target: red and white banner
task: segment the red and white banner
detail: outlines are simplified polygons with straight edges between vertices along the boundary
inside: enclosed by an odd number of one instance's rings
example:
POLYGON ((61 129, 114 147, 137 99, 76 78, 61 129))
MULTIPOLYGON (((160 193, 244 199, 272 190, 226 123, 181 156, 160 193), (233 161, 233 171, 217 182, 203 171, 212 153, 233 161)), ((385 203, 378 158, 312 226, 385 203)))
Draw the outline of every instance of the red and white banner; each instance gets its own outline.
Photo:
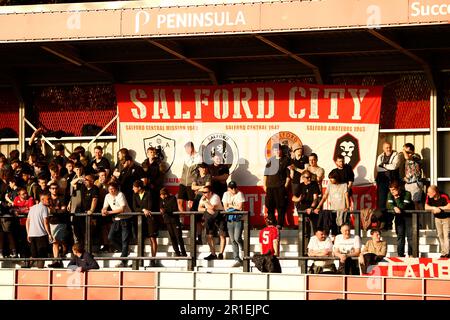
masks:
MULTIPOLYGON (((136 161, 141 162, 146 158, 145 151, 149 146, 162 146, 167 164, 166 185, 176 187, 185 155, 184 144, 189 141, 193 142, 197 151, 202 154, 204 162, 212 163, 212 154, 219 154, 224 162, 230 165, 231 179, 235 180, 247 196, 249 208, 253 215, 252 222, 256 225, 263 223, 260 217, 263 211, 264 195, 262 187, 263 174, 267 159, 271 156, 271 145, 277 142, 290 148, 295 142, 304 145, 305 154, 318 153, 319 165, 324 168, 326 177, 335 166, 334 161, 335 155, 342 154, 355 171, 355 201, 357 208, 374 206, 376 202, 374 188, 374 169, 377 147, 382 87, 342 86, 324 86, 299 83, 255 83, 247 84, 216 86, 191 86, 163 87, 131 85, 116 85, 119 112, 120 126, 120 146, 136 151, 136 161)), ((325 179, 323 187, 328 183, 325 179)))
POLYGON ((369 267, 365 275, 372 276, 400 277, 409 278, 431 278, 450 279, 450 259, 444 258, 439 259, 425 258, 406 258, 392 257, 390 258, 384 258, 385 262, 381 262, 377 265, 369 267))

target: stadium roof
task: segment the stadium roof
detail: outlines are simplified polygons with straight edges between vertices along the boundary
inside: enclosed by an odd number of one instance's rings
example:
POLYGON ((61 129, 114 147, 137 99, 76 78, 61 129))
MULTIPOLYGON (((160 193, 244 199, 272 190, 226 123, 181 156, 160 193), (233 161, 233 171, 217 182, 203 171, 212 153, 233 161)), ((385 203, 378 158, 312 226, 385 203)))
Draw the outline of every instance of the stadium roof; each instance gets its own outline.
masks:
POLYGON ((259 34, 251 34, 153 38, 50 42, 7 43, 0 46, 0 85, 9 85, 14 81, 27 85, 82 83, 138 83, 177 84, 202 83, 206 84, 296 78, 312 78, 312 82, 329 83, 329 77, 346 74, 366 74, 424 72, 428 75, 450 70, 450 25, 423 26, 357 30, 344 30, 259 34))

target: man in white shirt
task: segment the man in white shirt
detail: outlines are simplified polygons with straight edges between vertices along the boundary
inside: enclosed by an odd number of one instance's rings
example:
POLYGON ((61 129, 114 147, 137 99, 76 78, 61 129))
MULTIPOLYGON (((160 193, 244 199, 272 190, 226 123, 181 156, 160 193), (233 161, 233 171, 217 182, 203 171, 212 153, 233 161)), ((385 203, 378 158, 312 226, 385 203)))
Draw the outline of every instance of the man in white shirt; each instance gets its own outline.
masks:
MULTIPOLYGON (((314 236, 310 238, 308 245, 308 256, 313 257, 331 257, 333 250, 333 244, 331 240, 327 235, 322 228, 317 228, 316 232, 314 236)), ((334 273, 336 268, 332 260, 315 260, 310 268, 310 273, 334 273)))
MULTIPOLYGON (((228 214, 226 217, 227 222, 227 226, 230 242, 232 246, 233 250, 233 257, 235 261, 234 267, 239 267, 242 265, 242 261, 239 255, 239 246, 243 251, 243 243, 242 236, 243 224, 241 220, 242 215, 234 215, 228 214)), ((228 190, 224 193, 222 201, 224 206, 225 211, 231 212, 234 211, 243 211, 244 209, 245 198, 243 193, 238 190, 237 183, 234 181, 230 181, 228 184, 228 190)))
MULTIPOLYGON (((53 243, 53 238, 51 232, 48 217, 49 193, 41 193, 39 203, 31 207, 26 221, 27 239, 31 247, 31 258, 44 258, 48 257, 48 247, 49 241, 53 243)), ((38 261, 37 264, 38 268, 43 268, 45 261, 38 261)))
MULTIPOLYGON (((131 211, 125 197, 125 195, 119 191, 118 183, 112 182, 108 184, 108 193, 105 197, 102 211, 102 216, 109 216, 113 215, 113 223, 109 233, 108 238, 112 245, 122 249, 121 257, 128 257, 128 248, 132 235, 132 225, 131 216, 123 214, 131 211), (120 237, 121 241, 118 240, 120 237)), ((127 267, 127 260, 121 260, 123 261, 115 266, 119 268, 123 267, 127 267)))
POLYGON ((226 238, 226 223, 224 215, 219 212, 224 210, 219 196, 213 193, 210 186, 204 186, 203 189, 203 195, 199 203, 198 211, 206 211, 204 216, 206 229, 207 239, 208 244, 210 248, 210 255, 204 258, 206 260, 223 259, 223 253, 225 248, 226 238), (216 255, 214 241, 213 237, 219 230, 220 244, 220 252, 218 256, 216 255))
POLYGON ((349 275, 359 275, 359 268, 357 263, 357 259, 353 259, 353 257, 358 257, 361 251, 361 240, 359 236, 350 234, 350 227, 347 223, 341 226, 341 234, 337 235, 335 239, 334 246, 334 255, 340 259, 339 264, 338 273, 349 275))

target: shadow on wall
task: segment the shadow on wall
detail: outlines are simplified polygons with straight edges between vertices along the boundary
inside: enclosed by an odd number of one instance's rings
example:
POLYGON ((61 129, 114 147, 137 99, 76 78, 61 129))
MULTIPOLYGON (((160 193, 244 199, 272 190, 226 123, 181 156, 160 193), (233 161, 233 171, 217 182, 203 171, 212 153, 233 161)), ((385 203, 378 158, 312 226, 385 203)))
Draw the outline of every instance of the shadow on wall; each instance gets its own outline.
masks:
POLYGON ((367 170, 365 166, 358 166, 357 169, 357 174, 355 178, 356 185, 359 186, 366 185, 370 185, 371 183, 370 181, 366 179, 367 174, 367 170))
POLYGON ((248 160, 243 158, 239 158, 238 165, 238 166, 235 171, 231 174, 231 179, 237 182, 238 185, 240 185, 242 181, 246 181, 246 185, 255 186, 256 186, 260 179, 249 171, 249 162, 248 160))

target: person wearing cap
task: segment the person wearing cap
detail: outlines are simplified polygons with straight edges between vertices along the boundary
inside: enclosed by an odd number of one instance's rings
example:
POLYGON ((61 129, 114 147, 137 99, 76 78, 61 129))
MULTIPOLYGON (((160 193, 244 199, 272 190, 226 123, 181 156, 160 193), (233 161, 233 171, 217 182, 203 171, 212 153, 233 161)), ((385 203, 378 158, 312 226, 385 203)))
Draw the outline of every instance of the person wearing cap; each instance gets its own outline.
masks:
POLYGON ((292 191, 293 195, 294 194, 298 193, 298 189, 300 185, 301 181, 301 175, 307 170, 308 166, 308 158, 303 152, 303 146, 299 143, 294 143, 292 147, 292 154, 291 165, 289 166, 292 191))
POLYGON ((283 155, 279 142, 272 145, 273 155, 267 162, 264 173, 263 186, 265 193, 266 191, 265 204, 267 210, 267 214, 275 222, 275 209, 278 213, 278 219, 277 226, 280 230, 283 227, 288 200, 288 194, 287 190, 290 182, 290 173, 289 166, 291 162, 289 158, 283 155))
MULTIPOLYGON (((195 193, 195 197, 194 202, 192 208, 193 211, 197 211, 200 200, 202 198, 204 189, 202 189, 206 186, 211 186, 211 176, 209 173, 209 166, 205 163, 201 163, 198 168, 199 172, 199 176, 197 176, 192 184, 191 188, 195 193)), ((202 215, 195 215, 196 227, 196 244, 202 245, 202 228, 203 230, 202 221, 202 215)))
MULTIPOLYGON (((243 251, 243 243, 242 236, 243 224, 241 220, 241 215, 233 214, 235 215, 229 214, 226 216, 227 220, 227 226, 230 242, 232 246, 233 252, 233 258, 235 261, 234 267, 238 267, 242 266, 242 260, 239 254, 239 248, 243 251)), ((235 181, 230 181, 227 186, 228 190, 224 194, 222 200, 223 205, 225 211, 229 212, 236 211, 243 211, 244 209, 245 198, 243 193, 239 190, 235 181)))
POLYGON ((160 191, 160 211, 163 216, 163 219, 169 234, 174 251, 176 256, 179 257, 181 256, 186 257, 187 255, 184 242, 182 235, 182 226, 179 217, 173 214, 175 212, 178 210, 178 206, 176 197, 170 193, 167 188, 163 187, 160 191))

